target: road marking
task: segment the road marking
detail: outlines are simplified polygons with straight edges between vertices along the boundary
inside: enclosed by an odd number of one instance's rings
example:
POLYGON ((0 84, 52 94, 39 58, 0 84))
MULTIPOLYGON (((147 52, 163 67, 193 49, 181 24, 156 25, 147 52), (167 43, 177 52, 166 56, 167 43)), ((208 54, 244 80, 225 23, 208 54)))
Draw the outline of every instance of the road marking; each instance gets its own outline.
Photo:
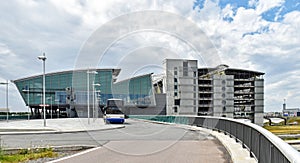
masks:
POLYGON ((65 160, 69 159, 73 157, 79 156, 85 154, 99 149, 102 148, 101 146, 99 147, 97 147, 83 151, 70 156, 63 157, 59 159, 47 162, 50 163, 55 163, 65 160))

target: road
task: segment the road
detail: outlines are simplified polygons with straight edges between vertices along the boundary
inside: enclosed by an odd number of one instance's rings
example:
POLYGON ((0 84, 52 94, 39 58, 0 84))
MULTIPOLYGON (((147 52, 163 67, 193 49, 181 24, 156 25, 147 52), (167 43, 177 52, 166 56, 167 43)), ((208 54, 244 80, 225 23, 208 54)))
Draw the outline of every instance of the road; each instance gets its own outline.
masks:
POLYGON ((224 162, 230 162, 230 156, 224 147, 213 137, 205 133, 199 131, 195 131, 173 125, 164 125, 132 120, 128 119, 125 128, 113 130, 99 131, 73 133, 51 134, 16 135, 9 135, 1 136, 2 146, 6 148, 14 148, 21 147, 26 148, 46 146, 77 145, 95 145, 101 147, 91 152, 61 161, 62 162, 143 162, 224 162))

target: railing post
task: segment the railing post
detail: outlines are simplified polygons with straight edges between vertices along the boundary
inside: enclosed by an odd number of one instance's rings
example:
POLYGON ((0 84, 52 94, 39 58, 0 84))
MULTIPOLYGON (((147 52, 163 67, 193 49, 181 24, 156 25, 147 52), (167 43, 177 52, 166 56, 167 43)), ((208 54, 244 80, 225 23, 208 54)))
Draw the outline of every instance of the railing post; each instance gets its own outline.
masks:
MULTIPOLYGON (((273 149, 273 145, 271 143, 270 145, 270 149, 269 158, 270 162, 269 160, 270 163, 274 163, 272 160, 272 155, 273 157, 272 153, 273 149)), ((276 159, 276 161, 277 161, 277 160, 276 159)))
POLYGON ((245 148, 245 143, 244 143, 246 139, 245 137, 244 130, 244 125, 242 125, 241 129, 242 127, 242 132, 240 133, 242 133, 241 138, 242 140, 241 139, 242 145, 242 147, 245 148))
POLYGON ((254 157, 252 151, 253 145, 252 142, 253 144, 252 139, 253 132, 252 134, 252 129, 250 129, 250 146, 249 144, 250 148, 249 146, 250 157, 253 158, 254 157))
POLYGON ((238 125, 236 123, 235 126, 236 124, 235 129, 235 136, 234 134, 236 142, 238 142, 238 137, 237 139, 238 135, 237 137, 238 133, 238 125))
POLYGON ((228 121, 224 120, 224 134, 227 135, 227 122, 228 121))
POLYGON ((230 133, 229 131, 229 137, 232 138, 232 133, 231 126, 231 122, 229 122, 229 129, 230 133))
POLYGON ((262 152, 261 147, 261 135, 262 134, 258 133, 258 154, 257 158, 258 162, 261 162, 261 150, 262 152))

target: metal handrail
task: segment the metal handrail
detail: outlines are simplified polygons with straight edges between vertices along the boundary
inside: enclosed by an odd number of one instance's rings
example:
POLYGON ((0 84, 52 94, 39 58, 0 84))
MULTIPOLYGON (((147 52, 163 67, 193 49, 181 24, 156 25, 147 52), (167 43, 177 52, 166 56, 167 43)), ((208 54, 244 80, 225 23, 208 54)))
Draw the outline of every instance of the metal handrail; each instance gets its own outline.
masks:
MULTIPOLYGON (((295 149, 291 146, 275 135, 263 128, 250 122, 246 122, 234 119, 225 118, 221 117, 191 117, 196 119, 201 118, 209 121, 211 120, 215 120, 215 122, 207 125, 202 127, 213 129, 224 132, 235 138, 242 143, 243 146, 247 147, 250 152, 250 155, 255 157, 259 162, 268 163, 278 163, 291 162, 293 163, 300 162, 300 153, 295 149), (243 132, 248 130, 247 134, 243 134, 246 132, 243 132), (224 129, 224 123, 226 127, 224 129), (223 127, 222 125, 223 122, 223 127), (249 138, 250 135, 250 140, 249 138)), ((193 124, 196 125, 198 124, 193 124)))

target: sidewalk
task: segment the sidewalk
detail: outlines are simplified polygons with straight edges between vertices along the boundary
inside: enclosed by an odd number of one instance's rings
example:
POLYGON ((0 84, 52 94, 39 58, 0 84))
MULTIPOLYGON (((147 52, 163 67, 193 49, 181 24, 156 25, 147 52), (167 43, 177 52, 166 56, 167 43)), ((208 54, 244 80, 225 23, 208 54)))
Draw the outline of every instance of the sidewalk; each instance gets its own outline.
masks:
POLYGON ((201 127, 191 126, 190 130, 198 130, 209 133, 210 134, 217 138, 220 141, 230 154, 232 159, 233 163, 257 163, 257 162, 254 158, 250 157, 250 154, 248 150, 244 148, 243 148, 241 144, 236 142, 235 139, 231 138, 223 133, 219 133, 219 132, 204 128, 201 127))
POLYGON ((126 126, 122 125, 105 125, 103 119, 101 118, 96 119, 90 118, 90 123, 88 123, 88 118, 66 118, 62 119, 47 119, 46 122, 46 127, 44 127, 44 119, 24 120, 10 121, 8 122, 4 121, 0 121, 0 135, 23 134, 29 134, 56 133, 63 133, 80 132, 89 131, 104 130, 122 128, 126 126))

